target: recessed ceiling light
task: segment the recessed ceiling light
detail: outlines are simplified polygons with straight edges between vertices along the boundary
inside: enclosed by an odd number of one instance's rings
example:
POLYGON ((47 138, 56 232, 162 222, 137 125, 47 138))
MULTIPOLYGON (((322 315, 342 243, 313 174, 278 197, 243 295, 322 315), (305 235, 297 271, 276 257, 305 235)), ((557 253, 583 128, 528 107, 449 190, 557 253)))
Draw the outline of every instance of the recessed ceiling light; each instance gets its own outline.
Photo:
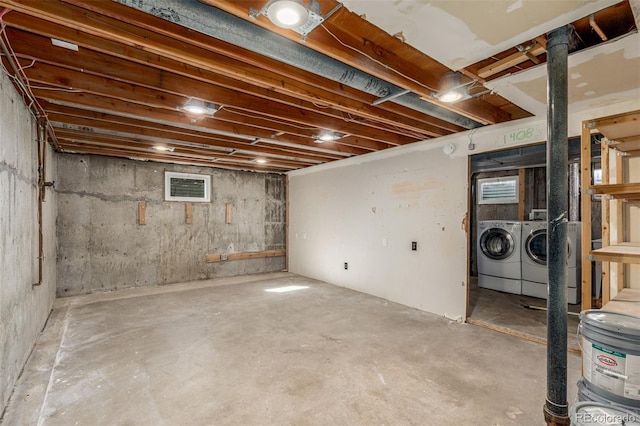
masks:
POLYGON ((461 84, 461 74, 454 72, 448 72, 441 78, 440 87, 440 92, 434 95, 436 98, 445 103, 452 103, 468 97, 468 90, 465 84, 461 84))
POLYGON ((448 103, 452 103, 457 101, 461 99, 464 96, 461 92, 454 90, 437 95, 438 99, 442 102, 448 103))
POLYGON ((309 13, 306 7, 301 2, 290 0, 277 0, 269 5, 266 10, 266 16, 276 25, 282 28, 289 29, 302 26, 308 21, 309 13))
POLYGON ((260 164, 264 164, 268 162, 269 161, 263 158, 259 158, 255 160, 255 162, 260 164))

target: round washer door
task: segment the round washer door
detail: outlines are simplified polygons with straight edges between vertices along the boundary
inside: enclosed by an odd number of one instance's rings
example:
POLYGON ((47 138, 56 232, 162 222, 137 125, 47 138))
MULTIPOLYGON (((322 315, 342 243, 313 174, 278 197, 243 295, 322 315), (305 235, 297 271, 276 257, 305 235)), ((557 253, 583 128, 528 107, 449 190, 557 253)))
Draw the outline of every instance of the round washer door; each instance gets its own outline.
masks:
POLYGON ((509 258, 513 253, 515 249, 514 239, 508 231, 500 228, 490 228, 483 232, 480 238, 480 247, 483 255, 494 260, 503 260, 509 258))
POLYGON ((527 255, 529 259, 536 263, 540 265, 547 265, 547 233, 546 229, 539 229, 530 233, 526 241, 525 246, 527 255))

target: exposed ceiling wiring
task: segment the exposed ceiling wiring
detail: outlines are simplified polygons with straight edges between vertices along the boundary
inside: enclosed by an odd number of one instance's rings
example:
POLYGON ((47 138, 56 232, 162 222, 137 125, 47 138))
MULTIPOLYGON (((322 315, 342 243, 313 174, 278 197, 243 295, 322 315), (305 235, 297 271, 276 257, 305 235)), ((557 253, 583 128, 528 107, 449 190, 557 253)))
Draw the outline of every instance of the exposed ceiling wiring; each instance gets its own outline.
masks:
MULTIPOLYGON (((230 113, 245 116, 250 118, 254 118, 263 120, 275 123, 281 124, 284 122, 281 120, 277 120, 255 114, 251 114, 240 111, 232 108, 226 107, 225 110, 230 113)), ((316 127, 301 126, 294 123, 288 122, 286 124, 299 129, 306 130, 316 130, 316 127)))
POLYGON ((392 67, 384 63, 362 51, 351 46, 345 43, 341 40, 333 33, 323 24, 320 26, 332 37, 339 43, 343 46, 367 58, 388 70, 394 73, 423 87, 430 92, 437 92, 438 90, 430 87, 423 83, 413 78, 406 75, 392 67))
POLYGON ((40 120, 44 121, 53 147, 59 151, 59 145, 51 124, 45 110, 38 101, 32 90, 29 80, 24 71, 24 69, 34 66, 35 60, 25 68, 21 65, 8 37, 6 31, 6 26, 3 20, 4 16, 11 10, 5 7, 0 13, 0 49, 12 68, 14 68, 15 75, 13 75, 5 68, 4 64, 0 64, 0 67, 20 89, 25 97, 29 100, 28 109, 36 121, 40 120))

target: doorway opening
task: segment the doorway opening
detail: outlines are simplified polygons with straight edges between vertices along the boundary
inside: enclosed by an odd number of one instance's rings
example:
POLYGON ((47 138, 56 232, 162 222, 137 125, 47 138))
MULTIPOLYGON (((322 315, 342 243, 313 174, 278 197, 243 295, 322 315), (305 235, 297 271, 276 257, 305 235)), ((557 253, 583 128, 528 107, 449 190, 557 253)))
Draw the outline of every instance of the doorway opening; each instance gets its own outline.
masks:
MULTIPOLYGON (((470 157, 469 168, 469 291, 467 297, 467 322, 541 343, 546 343, 547 330, 546 325, 547 266, 546 251, 547 230, 546 205, 546 143, 478 154, 470 157), (486 185, 493 183, 494 187, 487 190, 486 185), (516 185, 515 194, 510 190, 516 185)), ((568 139, 569 192, 568 257, 568 347, 570 351, 580 352, 577 339, 577 328, 579 320, 581 293, 580 177, 580 138, 568 139)), ((600 218, 593 218, 592 222, 594 239, 601 233, 600 218)), ((599 146, 594 138, 593 156, 594 170, 599 164, 599 146)))

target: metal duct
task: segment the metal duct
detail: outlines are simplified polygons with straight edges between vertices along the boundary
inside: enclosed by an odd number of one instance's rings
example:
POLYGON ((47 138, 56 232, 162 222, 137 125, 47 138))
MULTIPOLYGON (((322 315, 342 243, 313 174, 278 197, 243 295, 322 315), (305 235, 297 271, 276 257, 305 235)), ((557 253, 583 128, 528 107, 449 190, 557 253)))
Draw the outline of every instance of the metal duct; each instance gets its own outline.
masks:
MULTIPOLYGON (((206 5, 194 0, 113 0, 128 6, 156 16, 237 46, 332 80, 373 95, 382 98, 405 90, 315 51, 212 6, 206 5)), ((425 101, 412 92, 393 98, 392 102, 413 109, 467 129, 482 127, 480 123, 434 104, 425 101)))

